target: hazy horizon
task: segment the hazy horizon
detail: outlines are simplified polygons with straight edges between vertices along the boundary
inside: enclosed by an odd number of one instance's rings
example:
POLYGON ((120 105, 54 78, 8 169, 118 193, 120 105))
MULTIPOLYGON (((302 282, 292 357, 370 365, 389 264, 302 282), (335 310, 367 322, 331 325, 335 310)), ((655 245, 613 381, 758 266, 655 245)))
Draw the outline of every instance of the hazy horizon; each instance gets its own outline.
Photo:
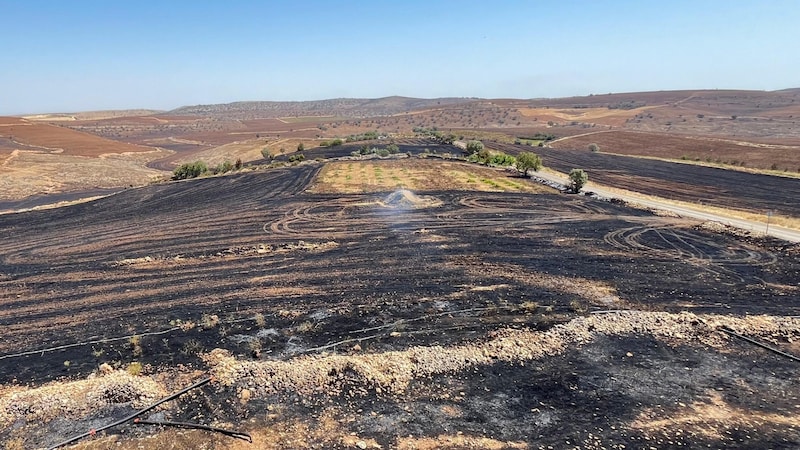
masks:
POLYGON ((235 1, 223 4, 199 4, 188 2, 111 4, 94 1, 63 3, 2 1, 5 23, 0 35, 8 44, 5 56, 11 70, 0 71, 0 115, 12 115, 118 109, 171 110, 182 106, 250 101, 301 101, 343 98, 417 97, 552 98, 595 94, 692 89, 780 90, 799 87, 800 60, 786 56, 793 42, 800 42, 800 5, 792 1, 739 2, 717 1, 692 2, 680 0, 665 5, 631 1, 536 4, 531 2, 411 1, 400 4, 341 2, 270 3, 235 1))

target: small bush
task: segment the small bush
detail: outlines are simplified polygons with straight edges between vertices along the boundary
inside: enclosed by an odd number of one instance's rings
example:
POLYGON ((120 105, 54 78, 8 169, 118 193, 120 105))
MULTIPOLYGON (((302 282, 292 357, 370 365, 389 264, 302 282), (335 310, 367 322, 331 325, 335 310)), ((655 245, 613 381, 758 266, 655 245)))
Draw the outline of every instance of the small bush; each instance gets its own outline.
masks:
POLYGON ((260 313, 256 313, 254 317, 256 324, 259 328, 264 328, 265 324, 266 326, 266 321, 264 315, 260 313))
POLYGON ((207 172, 209 170, 205 162, 200 161, 196 161, 192 163, 186 163, 177 168, 173 172, 172 180, 181 180, 186 179, 195 178, 207 172))
POLYGON ((598 144, 594 143, 592 143, 588 145, 588 149, 592 152, 599 152, 600 148, 598 144))
POLYGON ((141 336, 137 335, 129 337, 129 343, 134 357, 140 357, 143 353, 143 349, 141 345, 141 336))
POLYGON ((208 329, 215 328, 218 324, 219 326, 220 321, 219 317, 217 315, 213 314, 214 315, 203 315, 202 318, 202 324, 203 328, 208 329))
POLYGON ((203 345, 199 341, 195 339, 190 339, 183 344, 180 352, 185 355, 195 355, 202 352, 204 349, 203 345))
POLYGON ((126 370, 129 374, 133 376, 137 376, 141 374, 143 367, 141 363, 139 362, 131 362, 128 366, 126 370))
POLYGON ((226 160, 226 161, 217 166, 214 170, 214 173, 219 174, 223 174, 229 172, 233 170, 234 166, 231 162, 226 160))

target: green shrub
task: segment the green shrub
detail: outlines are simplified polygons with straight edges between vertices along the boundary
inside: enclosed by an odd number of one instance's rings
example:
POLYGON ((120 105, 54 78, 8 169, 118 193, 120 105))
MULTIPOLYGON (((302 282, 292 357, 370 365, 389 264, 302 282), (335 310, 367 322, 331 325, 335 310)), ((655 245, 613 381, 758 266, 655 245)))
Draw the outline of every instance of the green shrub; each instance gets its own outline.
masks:
POLYGON ((231 162, 226 160, 226 161, 219 165, 214 169, 214 173, 218 173, 216 174, 231 172, 229 171, 233 170, 234 166, 231 162))
POLYGON ((207 172, 209 170, 205 162, 200 161, 196 161, 191 163, 186 163, 177 168, 173 172, 172 180, 181 180, 186 179, 195 178, 207 172))

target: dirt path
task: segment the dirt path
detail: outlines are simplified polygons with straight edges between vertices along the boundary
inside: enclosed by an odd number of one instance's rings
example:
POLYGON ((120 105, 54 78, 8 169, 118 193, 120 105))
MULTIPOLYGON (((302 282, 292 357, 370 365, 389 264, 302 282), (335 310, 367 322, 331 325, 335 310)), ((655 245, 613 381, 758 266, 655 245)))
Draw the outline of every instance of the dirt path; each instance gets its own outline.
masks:
POLYGON ((553 140, 548 144, 548 146, 553 143, 560 142, 568 140, 575 138, 593 135, 604 133, 608 133, 617 131, 619 130, 614 129, 606 130, 596 131, 568 136, 567 136, 553 140))

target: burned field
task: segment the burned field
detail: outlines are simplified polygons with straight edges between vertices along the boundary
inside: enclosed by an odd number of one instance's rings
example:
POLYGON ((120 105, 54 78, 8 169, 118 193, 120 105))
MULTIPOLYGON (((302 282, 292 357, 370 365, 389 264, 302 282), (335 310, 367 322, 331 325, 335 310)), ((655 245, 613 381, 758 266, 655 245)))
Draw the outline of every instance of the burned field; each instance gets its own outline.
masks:
MULTIPOLYGON (((800 195, 800 179, 780 177, 663 161, 569 149, 537 148, 535 152, 542 157, 546 166, 566 174, 573 168, 584 168, 589 175, 590 180, 605 185, 669 199, 710 205, 762 214, 769 210, 787 217, 796 217, 800 215, 800 205, 796 200, 800 195)), ((494 143, 490 147, 515 155, 522 151, 528 151, 524 146, 494 143)))
MULTIPOLYGON (((149 403, 207 373, 215 377, 210 385, 153 413, 157 417, 212 423, 245 430, 254 437, 253 448, 524 448, 721 447, 796 447, 800 442, 800 390, 794 362, 732 338, 719 330, 724 326, 792 352, 800 335, 800 263, 796 246, 715 231, 715 227, 540 188, 524 192, 485 192, 456 189, 346 193, 312 190, 322 164, 306 165, 152 186, 66 208, 0 216, 0 441, 24 447, 45 447, 149 403)), ((170 441, 174 448, 251 448, 248 444, 198 431, 160 431, 127 425, 89 440, 80 448, 101 448, 117 441, 124 448, 170 441)), ((429 162, 431 173, 447 171, 429 162)))

